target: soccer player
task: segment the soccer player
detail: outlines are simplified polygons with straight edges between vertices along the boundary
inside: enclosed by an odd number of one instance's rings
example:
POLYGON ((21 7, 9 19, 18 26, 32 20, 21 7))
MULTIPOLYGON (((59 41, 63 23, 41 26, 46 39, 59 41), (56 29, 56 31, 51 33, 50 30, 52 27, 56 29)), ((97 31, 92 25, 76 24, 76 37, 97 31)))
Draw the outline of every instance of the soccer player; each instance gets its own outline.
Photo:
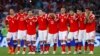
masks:
POLYGON ((79 50, 78 51, 80 54, 82 50, 81 51, 82 45, 82 41, 85 37, 86 39, 86 24, 84 23, 85 19, 85 13, 84 13, 82 8, 78 8, 77 11, 77 18, 79 23, 79 27, 78 40, 79 42, 78 47, 79 50))
POLYGON ((68 50, 67 54, 70 54, 71 52, 71 44, 70 46, 71 39, 72 41, 74 37, 75 43, 75 49, 74 54, 77 54, 78 44, 78 21, 76 17, 76 12, 75 14, 74 9, 70 9, 69 12, 69 17, 68 15, 70 29, 68 36, 67 44, 68 46, 68 50))
POLYGON ((28 16, 24 13, 23 9, 20 9, 19 13, 17 14, 18 24, 18 43, 17 47, 18 49, 16 54, 19 54, 20 53, 20 49, 21 45, 20 44, 22 39, 24 42, 23 50, 22 54, 25 54, 26 48, 26 27, 27 29, 26 24, 26 16, 28 16))
POLYGON ((91 10, 90 8, 86 8, 85 11, 86 19, 85 24, 86 22, 86 36, 88 41, 88 45, 90 50, 89 54, 94 54, 93 50, 94 52, 94 45, 95 33, 95 16, 91 10))
POLYGON ((67 16, 65 8, 61 8, 60 14, 57 15, 58 19, 58 23, 59 33, 59 39, 61 43, 62 53, 63 54, 67 53, 66 52, 66 40, 68 32, 67 29, 68 31, 67 26, 67 20, 68 14, 67 16))
POLYGON ((38 32, 40 44, 40 50, 41 48, 40 54, 44 54, 42 53, 46 54, 47 48, 47 43, 46 45, 47 41, 46 43, 47 39, 47 14, 43 14, 45 13, 41 10, 39 10, 38 14, 40 15, 37 16, 38 26, 38 32))
POLYGON ((35 16, 33 16, 33 12, 30 10, 29 12, 28 10, 28 15, 26 20, 27 24, 27 36, 26 40, 27 38, 27 42, 29 49, 29 53, 27 54, 35 54, 36 44, 35 46, 36 38, 36 23, 37 21, 35 16))
POLYGON ((15 48, 14 50, 15 46, 14 45, 17 44, 17 32, 18 30, 17 25, 18 27, 17 22, 17 18, 15 14, 15 11, 12 9, 9 10, 9 14, 6 18, 6 21, 5 22, 8 27, 7 39, 8 47, 9 48, 8 53, 13 54, 15 53, 15 48), (13 45, 10 43, 11 38, 13 38, 13 45))
POLYGON ((48 22, 48 36, 47 41, 48 45, 48 49, 47 54, 49 52, 49 48, 51 43, 55 44, 53 46, 54 50, 53 48, 53 54, 57 53, 56 52, 57 45, 58 35, 58 29, 56 16, 53 12, 50 12, 48 15, 48 20, 47 18, 48 22))

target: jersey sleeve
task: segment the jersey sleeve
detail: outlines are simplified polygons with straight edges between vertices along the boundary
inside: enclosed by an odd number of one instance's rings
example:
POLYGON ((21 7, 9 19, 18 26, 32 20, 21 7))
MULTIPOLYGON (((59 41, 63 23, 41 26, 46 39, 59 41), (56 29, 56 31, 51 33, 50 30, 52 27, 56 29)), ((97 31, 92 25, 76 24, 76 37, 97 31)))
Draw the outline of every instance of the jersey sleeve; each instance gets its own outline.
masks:
POLYGON ((95 19, 95 15, 93 13, 91 16, 91 19, 95 19))
POLYGON ((37 18, 35 17, 33 17, 34 22, 37 22, 37 18))
POLYGON ((5 20, 5 24, 7 25, 9 20, 8 17, 8 15, 5 20))

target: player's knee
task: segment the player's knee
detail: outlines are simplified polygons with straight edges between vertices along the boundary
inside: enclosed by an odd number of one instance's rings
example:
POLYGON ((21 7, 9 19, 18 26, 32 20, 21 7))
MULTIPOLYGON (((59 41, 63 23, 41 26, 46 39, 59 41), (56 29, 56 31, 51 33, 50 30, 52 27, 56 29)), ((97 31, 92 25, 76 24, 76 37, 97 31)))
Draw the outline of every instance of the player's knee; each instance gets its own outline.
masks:
POLYGON ((8 38, 7 37, 7 41, 10 41, 12 39, 8 38))
POLYGON ((69 39, 68 37, 67 41, 71 41, 70 37, 69 39))
POLYGON ((91 42, 94 42, 94 39, 91 39, 91 42))
POLYGON ((37 43, 35 42, 37 41, 32 41, 33 44, 37 43))

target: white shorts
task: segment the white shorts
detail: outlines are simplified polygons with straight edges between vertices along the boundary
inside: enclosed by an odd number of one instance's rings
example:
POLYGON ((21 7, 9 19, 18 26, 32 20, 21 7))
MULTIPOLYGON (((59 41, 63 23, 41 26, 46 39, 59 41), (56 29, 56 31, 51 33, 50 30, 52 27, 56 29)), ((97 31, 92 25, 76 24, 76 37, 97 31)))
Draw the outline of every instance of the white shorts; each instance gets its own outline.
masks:
POLYGON ((47 43, 50 43, 48 44, 53 43, 57 43, 58 39, 58 33, 52 34, 48 33, 47 43))
POLYGON ((26 37, 26 30, 18 30, 18 39, 22 40, 23 38, 25 41, 26 37))
POLYGON ((91 31, 93 32, 86 33, 86 36, 87 40, 95 39, 95 31, 91 31))
POLYGON ((36 34, 32 35, 27 34, 27 38, 26 36, 27 41, 36 41, 36 34))
POLYGON ((67 38, 68 32, 66 31, 59 31, 59 40, 66 40, 67 38))
POLYGON ((74 37, 74 39, 78 39, 78 31, 74 31, 76 32, 69 32, 68 36, 69 37, 67 38, 72 40, 74 37))
POLYGON ((86 30, 79 30, 78 36, 78 40, 81 41, 84 39, 86 39, 86 30))
POLYGON ((38 31, 39 41, 46 41, 47 39, 47 30, 40 30, 38 31))
POLYGON ((17 32, 8 32, 7 35, 7 39, 9 39, 13 38, 13 40, 17 40, 17 32))

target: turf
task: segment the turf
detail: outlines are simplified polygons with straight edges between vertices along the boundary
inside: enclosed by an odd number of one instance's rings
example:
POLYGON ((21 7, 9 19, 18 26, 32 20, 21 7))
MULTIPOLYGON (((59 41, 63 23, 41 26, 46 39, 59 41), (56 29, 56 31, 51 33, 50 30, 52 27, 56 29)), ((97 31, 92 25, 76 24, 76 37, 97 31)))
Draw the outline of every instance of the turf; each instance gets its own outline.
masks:
MULTIPOLYGON (((72 53, 70 54, 66 54, 62 55, 61 52, 61 48, 58 48, 56 54, 52 54, 52 48, 50 49, 50 53, 49 54, 45 54, 39 55, 41 54, 37 53, 34 55, 28 55, 27 53, 24 55, 20 54, 16 55, 17 54, 13 55, 7 53, 8 48, 4 47, 0 47, 0 56, 100 56, 100 47, 95 47, 95 50, 93 55, 91 55, 87 53, 83 54, 85 53, 79 54, 73 54, 73 47, 72 49, 72 53)), ((28 52, 28 51, 27 50, 27 52, 28 52)))

